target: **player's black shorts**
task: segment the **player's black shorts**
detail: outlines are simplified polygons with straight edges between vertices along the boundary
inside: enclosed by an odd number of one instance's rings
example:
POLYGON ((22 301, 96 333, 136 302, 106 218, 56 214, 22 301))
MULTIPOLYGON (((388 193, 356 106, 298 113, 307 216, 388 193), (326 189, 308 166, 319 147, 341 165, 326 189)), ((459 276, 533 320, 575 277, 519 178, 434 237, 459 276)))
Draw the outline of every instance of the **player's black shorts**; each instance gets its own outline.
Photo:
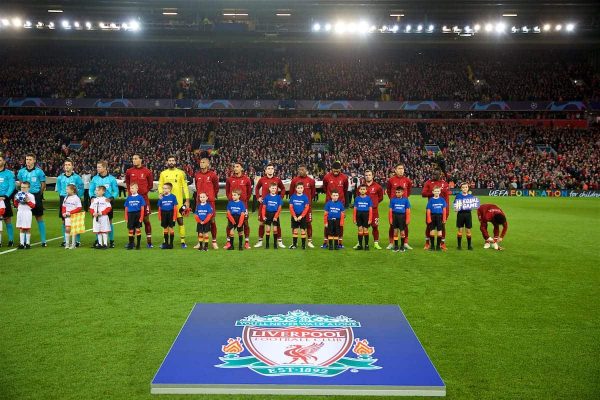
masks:
POLYGON ((433 230, 442 231, 443 227, 444 227, 443 220, 443 215, 441 214, 432 214, 431 217, 432 222, 429 225, 429 230, 433 230))
POLYGON ((399 229, 402 233, 406 228, 406 214, 404 213, 393 213, 392 216, 392 225, 393 229, 399 229))
POLYGON ((128 212, 127 219, 127 224, 128 230, 133 230, 141 228, 142 224, 139 220, 141 215, 142 214, 138 211, 136 212, 128 212))
POLYGON ((369 227, 369 212, 367 211, 357 211, 356 221, 358 227, 367 228, 369 227))
POLYGON ((456 227, 459 228, 466 227, 464 228, 471 229, 472 227, 472 218, 471 211, 459 211, 457 214, 456 227))
MULTIPOLYGON (((228 220, 227 231, 228 232, 232 231, 232 229, 237 229, 238 233, 242 233, 244 229, 244 225, 243 223, 241 227, 238 226, 241 215, 232 215, 232 216, 234 219, 235 224, 231 223, 232 222, 228 220)), ((248 219, 245 219, 245 223, 247 220, 248 219)))
POLYGON ((328 220, 328 224, 327 231, 328 236, 339 237, 341 233, 340 219, 330 219, 332 220, 328 220))
POLYGON ((3 217, 5 219, 10 218, 14 215, 11 202, 12 204, 12 199, 11 199, 7 197, 4 201, 5 207, 5 211, 3 217))
POLYGON ((291 219, 291 228, 294 229, 303 229, 303 230, 307 229, 307 225, 308 225, 307 221, 307 217, 306 216, 301 219, 302 220, 297 221, 296 222, 292 216, 291 219))
POLYGON ((198 223, 197 222, 196 232, 204 234, 210 232, 211 224, 208 222, 204 224, 198 223))
POLYGON ((175 225, 175 221, 173 220, 174 214, 174 210, 161 210, 161 227, 164 228, 173 228, 175 225))
MULTIPOLYGON (((43 216, 44 212, 42 196, 42 192, 38 192, 33 194, 35 199, 35 206, 32 210, 32 215, 36 217, 43 216)), ((61 203, 59 207, 62 207, 62 203, 61 203)))
POLYGON ((265 214, 265 225, 273 225, 279 227, 280 225, 280 221, 278 217, 277 221, 273 221, 274 215, 275 217, 276 212, 268 212, 268 210, 265 214))

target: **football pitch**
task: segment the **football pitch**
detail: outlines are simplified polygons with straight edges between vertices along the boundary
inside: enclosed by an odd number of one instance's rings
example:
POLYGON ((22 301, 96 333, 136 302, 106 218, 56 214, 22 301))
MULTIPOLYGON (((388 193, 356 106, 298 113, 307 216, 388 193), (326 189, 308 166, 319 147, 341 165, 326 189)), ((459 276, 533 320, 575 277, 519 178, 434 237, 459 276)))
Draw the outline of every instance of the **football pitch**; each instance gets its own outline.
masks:
MULTIPOLYGON (((191 216, 186 219, 189 249, 159 250, 162 234, 155 214, 152 218, 155 249, 126 251, 126 224, 115 224, 117 249, 91 250, 92 233, 82 235, 83 247, 70 251, 59 247, 61 240, 49 241, 49 247, 3 253, 8 248, 0 247, 0 399, 150 399, 150 382, 194 303, 389 304, 400 306, 446 384, 448 399, 591 399, 600 396, 600 234, 600 200, 577 198, 481 198, 482 203, 497 203, 506 213, 510 228, 504 243, 505 251, 484 250, 478 223, 474 221, 474 251, 457 251, 453 215, 448 224, 448 253, 423 251, 425 200, 411 195, 413 211, 409 240, 414 250, 402 254, 385 250, 355 251, 356 230, 349 221, 344 232, 346 249, 340 251, 271 249, 194 251, 195 222, 191 216)), ((49 239, 60 236, 56 194, 50 192, 45 205, 49 239)), ((314 245, 320 245, 323 233, 321 211, 314 211, 314 245)), ((283 237, 286 245, 292 244, 288 213, 283 215, 283 237)), ((225 214, 218 214, 219 246, 224 244, 225 214)), ((258 225, 255 213, 250 216, 252 245, 256 241, 258 225)), ((259 398, 265 396, 188 396, 184 398, 259 398)), ((381 245, 387 245, 387 221, 382 222, 381 245)), ((32 243, 39 242, 37 227, 34 221, 32 243)), ((117 207, 115 222, 123 219, 122 207, 117 207)), ((380 215, 387 216, 387 201, 380 206, 380 215)), ((92 228, 89 214, 86 227, 92 228)))

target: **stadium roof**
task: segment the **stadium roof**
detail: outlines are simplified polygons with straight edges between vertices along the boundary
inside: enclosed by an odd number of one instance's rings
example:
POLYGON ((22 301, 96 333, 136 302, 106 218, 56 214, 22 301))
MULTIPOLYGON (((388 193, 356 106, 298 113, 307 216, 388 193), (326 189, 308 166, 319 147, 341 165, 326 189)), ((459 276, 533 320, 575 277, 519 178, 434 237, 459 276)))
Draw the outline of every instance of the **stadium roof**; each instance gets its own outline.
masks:
POLYGON ((405 26, 409 24, 430 24, 454 26, 464 26, 501 20, 506 22, 507 26, 515 25, 519 27, 552 23, 574 23, 580 35, 597 35, 600 27, 600 9, 595 0, 505 0, 501 2, 486 0, 407 0, 401 1, 379 0, 183 0, 32 0, 25 2, 18 0, 4 0, 0 6, 0 18, 30 20, 35 28, 36 21, 42 22, 45 28, 51 20, 56 24, 56 30, 60 30, 60 21, 90 21, 94 23, 114 21, 118 24, 127 21, 139 21, 142 29, 150 35, 163 33, 167 35, 203 33, 218 24, 243 25, 248 27, 247 31, 262 34, 272 34, 309 33, 314 24, 325 21, 354 20, 364 20, 379 26, 385 24, 405 26))

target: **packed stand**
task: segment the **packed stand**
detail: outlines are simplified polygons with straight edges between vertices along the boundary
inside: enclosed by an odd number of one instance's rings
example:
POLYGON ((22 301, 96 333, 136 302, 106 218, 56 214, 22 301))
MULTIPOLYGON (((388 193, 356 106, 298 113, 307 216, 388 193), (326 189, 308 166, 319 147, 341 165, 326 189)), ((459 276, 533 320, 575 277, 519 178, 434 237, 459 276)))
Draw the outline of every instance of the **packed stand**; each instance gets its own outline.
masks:
POLYGON ((397 163, 405 163, 408 174, 418 187, 430 178, 434 165, 440 165, 446 172, 448 180, 456 183, 468 180, 477 188, 519 188, 596 189, 600 180, 600 144, 598 129, 544 128, 507 123, 482 125, 465 123, 447 124, 409 124, 389 122, 373 123, 349 122, 312 123, 300 122, 245 122, 163 123, 138 120, 123 121, 105 120, 0 120, 0 151, 4 153, 10 167, 17 170, 28 152, 36 153, 39 164, 50 177, 60 174, 64 157, 72 157, 78 170, 94 173, 97 160, 106 159, 109 163, 109 172, 121 178, 135 153, 141 154, 156 177, 164 169, 167 157, 173 154, 189 176, 197 167, 197 160, 206 154, 199 150, 200 144, 206 143, 209 136, 214 139, 215 147, 209 156, 215 169, 222 180, 229 175, 232 162, 240 162, 250 176, 260 174, 268 163, 274 163, 280 176, 285 179, 293 178, 299 164, 305 164, 312 175, 320 178, 328 171, 335 160, 341 160, 344 171, 361 175, 365 169, 373 169, 377 181, 384 182, 397 163), (557 153, 538 151, 537 144, 550 145, 557 153), (426 150, 425 144, 435 144, 441 149, 437 155, 426 150), (70 149, 69 144, 80 143, 80 150, 70 149))
POLYGON ((592 65, 592 54, 583 50, 535 48, 489 49, 459 47, 455 49, 431 47, 397 49, 373 46, 366 49, 347 49, 299 46, 226 49, 197 47, 193 45, 147 45, 126 43, 118 45, 96 44, 66 44, 4 46, 0 51, 0 97, 116 98, 272 99, 317 100, 432 100, 480 101, 503 100, 596 100, 600 99, 599 78, 592 65))

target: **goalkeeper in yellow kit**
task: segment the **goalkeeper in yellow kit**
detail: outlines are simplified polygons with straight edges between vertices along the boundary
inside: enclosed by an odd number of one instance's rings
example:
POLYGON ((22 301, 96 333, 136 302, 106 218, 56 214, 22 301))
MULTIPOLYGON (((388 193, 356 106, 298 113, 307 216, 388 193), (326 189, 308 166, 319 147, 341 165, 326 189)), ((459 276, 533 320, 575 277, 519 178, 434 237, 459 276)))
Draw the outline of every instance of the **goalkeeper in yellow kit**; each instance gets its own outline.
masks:
POLYGON ((183 170, 176 168, 176 158, 173 156, 169 156, 167 162, 167 169, 166 169, 160 173, 158 187, 161 188, 166 182, 171 183, 173 187, 171 192, 177 199, 178 204, 183 204, 183 206, 177 210, 177 222, 179 226, 179 230, 181 243, 181 248, 187 248, 185 241, 185 227, 183 217, 184 216, 189 214, 190 206, 190 195, 186 175, 183 170))

